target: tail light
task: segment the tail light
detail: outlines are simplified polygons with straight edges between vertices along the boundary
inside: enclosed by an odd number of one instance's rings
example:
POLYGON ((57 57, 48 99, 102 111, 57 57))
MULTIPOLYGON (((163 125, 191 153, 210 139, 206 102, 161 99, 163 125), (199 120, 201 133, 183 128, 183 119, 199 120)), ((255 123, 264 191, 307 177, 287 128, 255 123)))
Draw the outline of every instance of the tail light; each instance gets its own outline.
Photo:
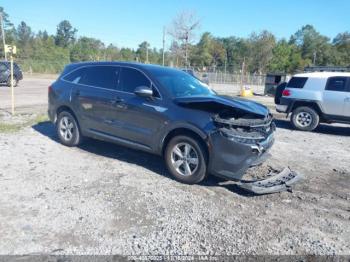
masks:
POLYGON ((291 95, 291 91, 287 89, 285 89, 284 91, 283 89, 282 96, 286 96, 287 97, 291 95))
POLYGON ((48 88, 48 93, 51 93, 52 92, 52 88, 51 84, 48 88))

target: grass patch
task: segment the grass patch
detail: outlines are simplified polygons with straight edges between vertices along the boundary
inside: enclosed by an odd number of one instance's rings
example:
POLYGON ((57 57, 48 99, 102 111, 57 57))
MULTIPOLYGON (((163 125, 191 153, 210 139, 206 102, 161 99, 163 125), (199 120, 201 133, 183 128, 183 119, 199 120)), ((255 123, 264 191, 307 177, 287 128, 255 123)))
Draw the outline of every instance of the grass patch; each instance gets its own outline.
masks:
POLYGON ((21 126, 17 124, 8 124, 0 123, 0 133, 11 133, 18 132, 21 128, 21 126))
POLYGON ((1 123, 0 121, 0 133, 14 133, 19 131, 25 127, 31 126, 37 124, 43 123, 49 121, 49 119, 47 115, 45 114, 41 114, 32 119, 30 119, 22 123, 8 124, 10 123, 1 123))

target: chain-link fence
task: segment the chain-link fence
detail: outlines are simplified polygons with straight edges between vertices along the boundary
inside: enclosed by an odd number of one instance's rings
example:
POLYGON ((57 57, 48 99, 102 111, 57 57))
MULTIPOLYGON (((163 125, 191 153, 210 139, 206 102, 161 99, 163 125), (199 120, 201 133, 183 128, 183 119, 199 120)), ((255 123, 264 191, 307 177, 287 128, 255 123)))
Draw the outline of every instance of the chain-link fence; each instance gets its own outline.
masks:
POLYGON ((236 74, 232 74, 220 72, 212 72, 208 73, 196 72, 196 76, 203 81, 209 83, 212 88, 216 91, 220 93, 235 95, 239 93, 242 87, 250 87, 253 93, 260 94, 264 94, 264 90, 266 75, 244 74, 246 75, 236 74))

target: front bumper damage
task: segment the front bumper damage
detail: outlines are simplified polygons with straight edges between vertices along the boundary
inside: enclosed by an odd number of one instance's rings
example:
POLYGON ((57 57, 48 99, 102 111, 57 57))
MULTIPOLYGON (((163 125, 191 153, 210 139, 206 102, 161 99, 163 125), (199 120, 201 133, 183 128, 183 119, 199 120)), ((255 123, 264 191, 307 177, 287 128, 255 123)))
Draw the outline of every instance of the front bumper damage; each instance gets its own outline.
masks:
POLYGON ((217 116, 213 119, 217 127, 215 131, 210 134, 210 142, 213 146, 211 148, 211 154, 209 166, 209 170, 214 174, 228 179, 240 181, 249 167, 258 165, 265 161, 269 156, 268 152, 274 142, 274 135, 275 127, 271 114, 265 119, 230 119, 217 116))
POLYGON ((236 184, 237 186, 249 192, 256 194, 268 194, 273 193, 290 190, 292 185, 303 179, 303 176, 296 172, 292 171, 288 168, 284 168, 280 173, 276 174, 271 174, 265 179, 258 180, 252 181, 242 181, 236 184))
POLYGON ((270 155, 268 151, 272 146, 274 142, 274 135, 275 127, 272 116, 270 115, 264 119, 226 119, 216 116, 214 121, 218 127, 216 131, 211 134, 210 139, 213 146, 211 153, 211 160, 209 164, 209 170, 215 175, 220 176, 233 181, 238 181, 237 185, 243 189, 255 194, 265 194, 278 192, 288 190, 290 186, 300 180, 301 176, 297 173, 292 171, 288 168, 277 174, 269 174, 266 179, 262 180, 244 181, 243 177, 249 168, 262 164, 270 155))

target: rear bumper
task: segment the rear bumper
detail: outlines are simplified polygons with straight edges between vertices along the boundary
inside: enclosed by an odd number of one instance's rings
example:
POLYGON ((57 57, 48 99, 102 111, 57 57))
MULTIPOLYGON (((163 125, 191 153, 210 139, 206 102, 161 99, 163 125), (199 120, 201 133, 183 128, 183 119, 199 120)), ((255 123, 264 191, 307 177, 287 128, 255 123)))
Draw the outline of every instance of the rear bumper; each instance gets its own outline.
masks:
POLYGON ((288 108, 288 106, 286 105, 282 105, 278 104, 277 106, 276 104, 276 111, 280 113, 286 113, 288 108))
POLYGON ((225 137, 219 132, 215 132, 210 137, 212 147, 211 150, 209 165, 209 173, 232 180, 241 180, 248 168, 262 163, 270 156, 268 153, 274 142, 274 137, 273 133, 264 141, 256 145, 252 145, 235 142, 225 137))
POLYGON ((285 113, 289 114, 290 113, 294 103, 294 99, 287 98, 285 97, 281 97, 280 99, 280 103, 278 104, 276 104, 276 111, 280 113, 285 113))
POLYGON ((56 110, 53 105, 49 102, 48 105, 48 115, 51 122, 54 123, 56 122, 56 110))

